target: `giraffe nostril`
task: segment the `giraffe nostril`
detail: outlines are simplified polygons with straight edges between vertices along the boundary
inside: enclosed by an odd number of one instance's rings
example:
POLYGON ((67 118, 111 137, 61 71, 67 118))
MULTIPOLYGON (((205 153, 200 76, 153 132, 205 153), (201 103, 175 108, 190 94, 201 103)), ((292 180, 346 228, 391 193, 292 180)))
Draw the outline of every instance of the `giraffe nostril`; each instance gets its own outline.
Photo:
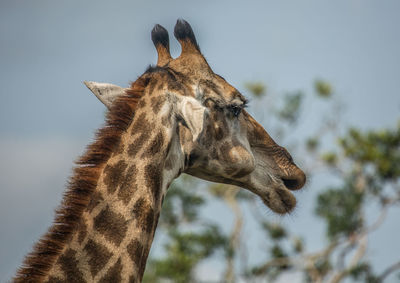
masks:
POLYGON ((297 190, 301 189, 304 185, 306 181, 306 176, 302 170, 298 169, 298 171, 293 175, 289 177, 283 177, 281 178, 285 186, 290 190, 297 190))
POLYGON ((282 178, 282 180, 284 184, 287 188, 291 190, 295 190, 299 187, 298 182, 296 179, 292 180, 293 179, 286 179, 282 178))

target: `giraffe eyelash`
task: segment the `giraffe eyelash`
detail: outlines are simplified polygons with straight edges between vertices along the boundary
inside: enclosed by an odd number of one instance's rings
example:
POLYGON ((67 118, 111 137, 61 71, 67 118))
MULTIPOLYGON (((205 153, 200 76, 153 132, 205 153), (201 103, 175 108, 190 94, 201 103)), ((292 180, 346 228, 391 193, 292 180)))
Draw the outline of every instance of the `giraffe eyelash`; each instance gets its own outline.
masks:
POLYGON ((241 105, 234 104, 227 106, 229 107, 227 107, 230 112, 232 112, 232 113, 235 117, 239 117, 239 116, 241 112, 246 106, 246 104, 244 103, 241 105))
POLYGON ((226 109, 233 113, 234 116, 237 117, 241 114, 240 113, 243 109, 248 107, 248 103, 249 103, 248 99, 241 100, 242 104, 238 104, 234 103, 225 105, 224 106, 222 101, 218 101, 212 98, 207 98, 204 103, 207 104, 207 101, 211 101, 214 103, 214 107, 218 110, 221 111, 224 109, 226 109))
POLYGON ((241 109, 241 110, 247 108, 248 106, 249 101, 247 99, 243 101, 242 100, 242 104, 238 104, 234 103, 226 106, 228 107, 226 108, 235 108, 237 107, 241 109))

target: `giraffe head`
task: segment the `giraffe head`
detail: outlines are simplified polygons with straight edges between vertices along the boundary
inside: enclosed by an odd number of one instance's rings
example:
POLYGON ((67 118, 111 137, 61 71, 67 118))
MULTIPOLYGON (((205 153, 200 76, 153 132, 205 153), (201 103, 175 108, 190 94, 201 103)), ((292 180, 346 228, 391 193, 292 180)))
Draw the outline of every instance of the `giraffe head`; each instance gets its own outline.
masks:
MULTIPOLYGON (((161 25, 156 25, 152 32, 152 39, 158 52, 158 63, 147 75, 162 70, 168 73, 169 87, 158 95, 168 95, 176 126, 176 133, 179 137, 179 149, 184 157, 184 165, 183 172, 206 180, 239 186, 249 190, 258 195, 269 208, 278 213, 283 214, 291 211, 296 206, 296 200, 290 191, 302 188, 306 179, 305 175, 302 170, 297 167, 287 150, 275 143, 266 131, 245 110, 247 102, 246 98, 220 75, 214 73, 201 53, 192 29, 186 21, 178 20, 173 33, 182 46, 181 55, 175 59, 171 57, 169 50, 169 40, 168 33, 161 25)), ((86 84, 106 106, 111 107, 114 97, 124 94, 124 89, 113 85, 88 82, 86 84)))

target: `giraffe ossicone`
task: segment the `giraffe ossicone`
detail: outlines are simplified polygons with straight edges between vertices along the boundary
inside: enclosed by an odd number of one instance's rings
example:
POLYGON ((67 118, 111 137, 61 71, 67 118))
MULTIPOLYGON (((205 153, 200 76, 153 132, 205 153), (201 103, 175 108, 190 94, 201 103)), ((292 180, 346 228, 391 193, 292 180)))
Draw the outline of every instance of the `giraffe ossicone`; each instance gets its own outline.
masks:
POLYGON ((158 24, 154 28, 151 37, 158 54, 157 65, 150 67, 127 89, 110 84, 90 82, 84 84, 109 108, 105 126, 101 128, 85 154, 78 160, 61 205, 56 214, 54 224, 35 246, 14 278, 15 282, 141 282, 163 201, 171 182, 183 172, 210 181, 236 185, 257 194, 268 207, 279 214, 289 213, 296 206, 296 200, 291 191, 302 188, 306 179, 305 174, 295 164, 287 150, 276 144, 260 124, 255 121, 245 110, 247 99, 222 77, 214 73, 201 53, 192 29, 186 21, 178 20, 173 33, 182 46, 180 57, 172 58, 169 52, 169 38, 167 30, 158 24))

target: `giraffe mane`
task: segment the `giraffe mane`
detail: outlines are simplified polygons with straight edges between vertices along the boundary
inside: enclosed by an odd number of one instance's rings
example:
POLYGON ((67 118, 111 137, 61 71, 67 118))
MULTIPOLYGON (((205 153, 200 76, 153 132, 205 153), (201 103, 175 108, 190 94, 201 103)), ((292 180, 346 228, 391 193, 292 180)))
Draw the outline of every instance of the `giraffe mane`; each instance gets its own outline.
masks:
POLYGON ((125 132, 131 123, 139 100, 143 96, 145 88, 149 82, 149 78, 145 76, 141 76, 136 80, 126 92, 126 94, 116 99, 106 117, 105 125, 97 131, 94 141, 87 148, 85 153, 76 161, 76 165, 70 178, 61 203, 56 212, 53 224, 34 246, 32 251, 25 258, 22 265, 18 270, 13 280, 15 282, 37 282, 42 280, 54 263, 72 234, 78 223, 85 208, 90 202, 91 196, 95 189, 102 170, 105 164, 113 152, 119 144, 123 132, 125 132))

